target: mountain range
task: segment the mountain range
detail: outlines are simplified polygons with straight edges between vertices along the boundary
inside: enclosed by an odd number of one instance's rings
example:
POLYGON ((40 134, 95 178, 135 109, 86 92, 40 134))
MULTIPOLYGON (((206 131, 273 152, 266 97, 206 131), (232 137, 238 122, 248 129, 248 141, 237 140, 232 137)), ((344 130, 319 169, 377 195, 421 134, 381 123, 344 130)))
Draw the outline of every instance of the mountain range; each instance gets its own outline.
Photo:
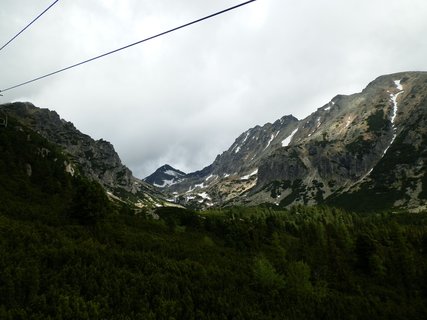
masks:
MULTIPOLYGON (((338 95, 304 119, 299 120, 289 114, 274 122, 252 128, 242 133, 226 151, 216 157, 213 163, 201 170, 171 179, 167 177, 162 180, 159 174, 164 171, 161 167, 156 173, 156 186, 182 205, 198 208, 229 205, 256 205, 268 203, 278 206, 328 204, 359 210, 368 210, 401 207, 417 209, 425 208, 427 197, 427 175, 426 171, 427 147, 427 72, 403 72, 379 77, 370 83, 362 92, 350 95, 338 95)), ((173 170, 168 165, 167 172, 173 170)))
POLYGON ((310 205, 325 204, 363 211, 404 207, 419 210, 427 207, 427 72, 403 72, 379 77, 370 83, 362 92, 349 95, 338 95, 304 119, 300 120, 291 115, 287 115, 273 122, 251 128, 241 134, 228 149, 216 157, 210 165, 198 171, 186 173, 165 164, 143 180, 134 177, 131 171, 123 164, 111 143, 101 139, 97 141, 82 133, 70 122, 64 120, 54 111, 38 108, 26 101, 0 105, 0 125, 4 125, 4 115, 11 117, 21 124, 59 147, 69 160, 63 168, 71 174, 79 172, 88 178, 101 184, 111 198, 140 207, 181 206, 200 209, 216 206, 248 206, 265 204, 275 206, 286 207, 298 204, 310 205))

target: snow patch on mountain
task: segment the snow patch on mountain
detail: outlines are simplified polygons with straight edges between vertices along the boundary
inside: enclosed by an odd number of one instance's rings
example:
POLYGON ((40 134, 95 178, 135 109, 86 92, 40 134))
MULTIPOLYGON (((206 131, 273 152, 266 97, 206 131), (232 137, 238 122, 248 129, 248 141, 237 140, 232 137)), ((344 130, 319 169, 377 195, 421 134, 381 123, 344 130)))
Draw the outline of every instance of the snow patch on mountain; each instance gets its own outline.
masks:
POLYGON ((247 180, 252 176, 256 175, 258 173, 258 169, 255 170, 251 173, 247 175, 241 177, 240 180, 247 180))
POLYGON ((160 184, 153 183, 154 186, 157 187, 162 188, 166 187, 171 186, 179 182, 179 180, 176 180, 173 179, 169 180, 163 180, 163 184, 160 185, 160 184))
POLYGON ((242 149, 240 148, 244 145, 248 138, 250 134, 251 130, 247 130, 249 131, 245 132, 245 136, 242 141, 235 146, 232 150, 233 152, 233 149, 235 153, 237 153, 242 149))
POLYGON ((397 115, 398 110, 398 106, 397 101, 398 96, 404 93, 403 88, 401 84, 401 80, 395 80, 394 82, 396 86, 396 88, 400 91, 395 94, 390 94, 390 98, 393 106, 391 119, 393 134, 393 136, 391 140, 389 145, 384 149, 383 156, 384 156, 390 147, 393 143, 397 135, 396 130, 397 132, 397 129, 395 125, 395 119, 397 115))
POLYGON ((206 200, 211 200, 211 197, 205 192, 201 193, 200 193, 197 195, 206 200))
POLYGON ((298 128, 296 128, 289 136, 282 141, 282 147, 285 147, 289 145, 293 137, 296 133, 298 130, 298 128))
POLYGON ((405 91, 402 90, 403 88, 400 82, 402 81, 400 80, 395 80, 394 82, 398 90, 400 90, 398 93, 394 94, 390 94, 391 99, 393 104, 393 113, 391 119, 392 125, 393 123, 393 128, 396 129, 394 126, 394 122, 397 114, 398 109, 397 102, 397 97, 405 91))
POLYGON ((264 149, 264 150, 268 148, 273 140, 276 138, 280 131, 279 130, 276 134, 272 133, 274 134, 271 134, 270 140, 269 140, 267 145, 264 149))
POLYGON ((193 187, 196 188, 201 188, 202 189, 207 187, 203 184, 205 183, 199 183, 201 184, 197 184, 193 187))
POLYGON ((214 179, 214 180, 218 178, 218 176, 216 175, 210 174, 212 175, 210 175, 207 177, 206 177, 205 181, 209 181, 210 179, 214 179))
POLYGON ((246 134, 241 144, 243 145, 246 141, 248 138, 250 134, 250 131, 252 130, 248 130, 245 134, 246 134))

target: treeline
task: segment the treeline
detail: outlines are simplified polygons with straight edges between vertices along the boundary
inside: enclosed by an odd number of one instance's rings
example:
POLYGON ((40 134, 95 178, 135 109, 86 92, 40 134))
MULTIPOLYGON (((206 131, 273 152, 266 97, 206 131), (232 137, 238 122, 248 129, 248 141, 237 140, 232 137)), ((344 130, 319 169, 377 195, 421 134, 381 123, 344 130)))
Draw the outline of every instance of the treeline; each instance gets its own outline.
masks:
POLYGON ((156 211, 162 219, 156 221, 140 216, 109 215, 93 224, 65 223, 61 226, 26 220, 2 214, 0 220, 0 319, 7 319, 391 319, 423 319, 427 317, 427 214, 391 213, 365 216, 342 212, 336 209, 296 207, 288 211, 274 211, 264 208, 234 208, 223 211, 194 212, 180 209, 167 208, 156 211))

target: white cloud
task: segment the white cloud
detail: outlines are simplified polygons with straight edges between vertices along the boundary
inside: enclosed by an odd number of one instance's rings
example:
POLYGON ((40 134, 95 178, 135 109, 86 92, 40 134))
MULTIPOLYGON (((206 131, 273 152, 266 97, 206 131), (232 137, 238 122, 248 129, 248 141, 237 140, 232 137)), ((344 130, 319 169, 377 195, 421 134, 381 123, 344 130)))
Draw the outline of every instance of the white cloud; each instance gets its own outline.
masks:
MULTIPOLYGON (((245 7, 66 72, 5 93, 4 102, 25 98, 40 107, 49 107, 96 139, 102 138, 113 142, 123 161, 141 178, 166 162, 185 171, 197 170, 211 163, 217 154, 228 148, 240 133, 255 125, 273 121, 288 113, 302 118, 329 101, 335 94, 348 94, 359 91, 378 75, 407 70, 426 70, 427 44, 423 41, 427 23, 427 3, 423 0, 412 0, 411 5, 397 0, 346 1, 330 0, 309 0, 299 1, 259 0, 245 7)), ((0 52, 1 89, 133 42, 240 2, 221 0, 212 2, 163 0, 144 2, 133 0, 103 0, 91 1, 76 0, 60 2, 10 45, 0 52)), ((51 0, 29 1, 3 0, 0 15, 0 43, 4 42, 50 4, 51 0)))

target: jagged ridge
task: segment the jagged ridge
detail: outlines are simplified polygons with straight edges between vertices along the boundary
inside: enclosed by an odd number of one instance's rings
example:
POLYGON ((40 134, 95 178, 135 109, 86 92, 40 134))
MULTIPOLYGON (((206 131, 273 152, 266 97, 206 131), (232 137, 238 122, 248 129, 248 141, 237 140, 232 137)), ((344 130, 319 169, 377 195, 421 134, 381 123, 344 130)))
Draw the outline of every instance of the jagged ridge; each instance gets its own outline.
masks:
POLYGON ((426 202, 427 185, 425 168, 426 156, 427 72, 405 72, 379 77, 368 85, 362 92, 348 96, 338 95, 325 105, 303 120, 288 116, 268 124, 250 129, 240 135, 229 149, 217 157, 211 165, 201 170, 182 177, 180 182, 163 189, 175 194, 175 198, 183 204, 195 206, 238 204, 251 205, 269 203, 285 206, 301 203, 305 204, 330 203, 343 206, 359 201, 349 201, 363 195, 367 202, 366 208, 372 207, 369 203, 378 203, 375 199, 367 200, 377 194, 382 194, 381 208, 397 206, 422 207, 426 202), (209 197, 210 201, 204 201, 200 194, 209 197))

